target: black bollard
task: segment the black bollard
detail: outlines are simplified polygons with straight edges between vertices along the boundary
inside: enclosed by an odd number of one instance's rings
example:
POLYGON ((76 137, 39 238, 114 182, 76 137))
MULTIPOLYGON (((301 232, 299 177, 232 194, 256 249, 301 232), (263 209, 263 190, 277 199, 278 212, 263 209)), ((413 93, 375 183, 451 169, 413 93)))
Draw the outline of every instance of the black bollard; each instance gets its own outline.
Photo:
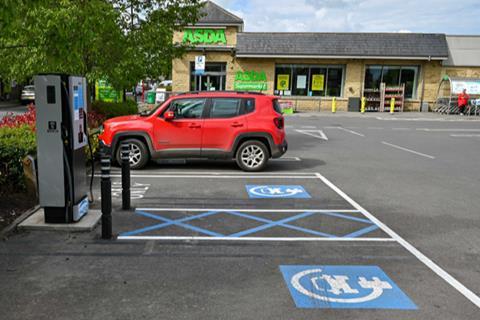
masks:
POLYGON ((123 210, 129 210, 130 208, 130 152, 129 143, 121 143, 121 162, 122 172, 122 206, 123 210))
POLYGON ((101 158, 101 207, 102 215, 101 219, 102 223, 102 239, 112 239, 112 214, 111 216, 112 208, 111 183, 110 174, 110 158, 107 156, 101 158))

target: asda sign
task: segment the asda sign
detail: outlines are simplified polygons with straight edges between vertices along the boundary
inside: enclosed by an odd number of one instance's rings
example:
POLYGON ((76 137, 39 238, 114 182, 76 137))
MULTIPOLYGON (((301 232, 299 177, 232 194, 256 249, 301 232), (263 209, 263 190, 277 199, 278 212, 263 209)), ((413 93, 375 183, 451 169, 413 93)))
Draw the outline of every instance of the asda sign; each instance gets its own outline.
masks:
POLYGON ((185 29, 182 43, 199 44, 222 44, 226 45, 227 43, 224 29, 185 29))
POLYGON ((263 91, 267 90, 267 79, 266 74, 263 70, 259 72, 251 70, 253 71, 238 71, 235 75, 234 90, 246 90, 259 91, 263 91))

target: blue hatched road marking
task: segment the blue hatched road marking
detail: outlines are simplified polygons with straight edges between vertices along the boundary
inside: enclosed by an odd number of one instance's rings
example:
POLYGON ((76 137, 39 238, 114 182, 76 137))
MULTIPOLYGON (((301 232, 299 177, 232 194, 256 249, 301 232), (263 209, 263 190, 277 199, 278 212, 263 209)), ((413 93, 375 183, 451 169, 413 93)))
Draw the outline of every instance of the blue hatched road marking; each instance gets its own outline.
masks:
POLYGON ((159 215, 137 210, 136 214, 163 222, 154 225, 126 232, 119 234, 122 236, 132 236, 141 234, 150 231, 162 229, 172 225, 195 231, 213 237, 223 237, 238 238, 275 227, 281 227, 298 231, 306 234, 329 238, 335 238, 339 237, 348 238, 356 238, 378 229, 378 226, 371 221, 367 219, 351 216, 346 214, 333 211, 324 211, 320 212, 316 211, 311 211, 301 212, 296 215, 276 221, 256 216, 242 212, 225 210, 219 211, 218 210, 205 212, 199 214, 178 219, 170 219, 159 215), (323 232, 289 224, 291 222, 304 218, 312 216, 317 214, 331 216, 336 218, 360 222, 369 225, 346 235, 335 235, 323 232), (224 213, 239 217, 264 223, 264 224, 256 227, 226 235, 199 227, 193 226, 186 222, 215 215, 220 213, 224 213))

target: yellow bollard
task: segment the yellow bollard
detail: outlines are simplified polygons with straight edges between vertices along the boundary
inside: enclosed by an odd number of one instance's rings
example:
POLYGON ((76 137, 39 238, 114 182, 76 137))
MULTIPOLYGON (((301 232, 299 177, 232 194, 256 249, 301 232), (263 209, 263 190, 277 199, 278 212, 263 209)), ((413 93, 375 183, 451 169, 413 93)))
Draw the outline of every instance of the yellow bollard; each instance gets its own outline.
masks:
POLYGON ((336 113, 336 99, 334 96, 332 99, 332 113, 336 113))
POLYGON ((393 114, 394 114, 395 108, 395 98, 392 97, 390 101, 390 113, 393 114))
POLYGON ((365 113, 366 99, 367 98, 363 97, 361 99, 361 113, 365 113))

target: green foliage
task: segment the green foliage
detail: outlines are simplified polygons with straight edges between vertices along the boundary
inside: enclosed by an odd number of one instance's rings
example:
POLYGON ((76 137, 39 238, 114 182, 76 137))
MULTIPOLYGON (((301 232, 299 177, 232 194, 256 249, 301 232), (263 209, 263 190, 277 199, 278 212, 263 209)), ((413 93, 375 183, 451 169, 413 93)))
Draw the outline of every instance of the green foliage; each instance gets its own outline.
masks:
POLYGON ((136 102, 128 99, 126 101, 118 103, 112 102, 94 101, 92 104, 92 110, 102 115, 107 119, 120 116, 136 114, 138 113, 138 108, 136 102))
POLYGON ((31 127, 27 125, 25 125, 18 127, 4 127, 0 128, 0 188, 4 190, 8 188, 16 189, 20 189, 24 188, 23 167, 22 161, 27 155, 35 154, 36 150, 36 142, 35 133, 31 127))
POLYGON ((167 74, 171 68, 171 60, 184 53, 186 47, 172 43, 173 32, 197 21, 199 17, 200 0, 151 0, 147 1, 133 0, 40 0, 33 1, 21 0, 3 0, 0 10, 0 77, 7 81, 14 79, 20 82, 27 80, 34 74, 56 72, 85 75, 90 83, 98 79, 108 79, 116 89, 132 88, 140 79, 150 78, 154 79, 167 74))

